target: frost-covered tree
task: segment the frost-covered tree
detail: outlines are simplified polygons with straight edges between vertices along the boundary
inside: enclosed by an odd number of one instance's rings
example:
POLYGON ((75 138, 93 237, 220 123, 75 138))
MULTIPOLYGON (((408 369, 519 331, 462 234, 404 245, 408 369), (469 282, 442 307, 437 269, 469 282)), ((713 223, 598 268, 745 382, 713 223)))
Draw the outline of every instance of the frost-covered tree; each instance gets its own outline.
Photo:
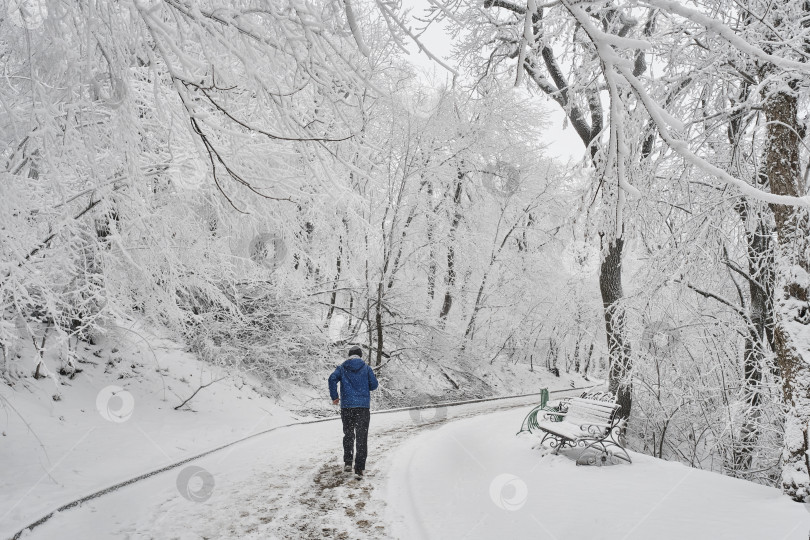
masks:
MULTIPOLYGON (((68 342, 103 329, 109 320, 137 311, 164 324, 186 326, 212 308, 239 318, 239 284, 258 277, 254 254, 267 252, 267 235, 292 246, 294 209, 310 202, 311 186, 329 186, 336 144, 354 144, 361 121, 354 115, 360 95, 373 85, 373 73, 390 55, 386 33, 380 33, 374 54, 364 58, 357 50, 340 9, 329 2, 300 5, 287 2, 270 5, 167 2, 121 4, 89 0, 67 4, 51 3, 34 21, 25 4, 0 22, 3 64, 7 75, 0 90, 0 117, 2 146, 3 264, 0 292, 4 315, 0 338, 7 360, 28 340, 38 349, 62 350, 63 370, 75 370, 68 342)), ((42 364, 36 374, 48 372, 42 364)))
MULTIPOLYGON (((807 495, 808 467, 802 457, 807 447, 805 400, 808 390, 801 352, 805 325, 803 308, 805 251, 805 183, 801 173, 801 142, 805 136, 799 116, 802 84, 807 80, 806 2, 706 2, 693 6, 667 0, 590 3, 564 1, 547 4, 494 0, 479 4, 444 3, 434 13, 453 12, 453 19, 474 44, 466 58, 498 76, 510 76, 505 68, 516 58, 519 84, 524 70, 536 82, 538 87, 562 105, 572 126, 600 159, 594 162, 601 179, 612 178, 617 214, 629 218, 625 197, 640 195, 641 204, 650 198, 652 185, 637 180, 656 174, 644 161, 680 160, 685 170, 678 180, 690 182, 697 170, 719 188, 743 197, 737 211, 748 229, 749 271, 755 287, 768 279, 768 247, 761 242, 770 226, 762 202, 771 206, 778 243, 776 263, 776 318, 773 339, 769 340, 768 291, 750 295, 758 304, 749 312, 745 380, 755 409, 758 362, 764 357, 754 349, 770 340, 776 349, 787 412, 783 488, 798 500, 807 495), (606 101, 610 116, 602 136, 596 137, 584 111, 600 110, 606 101), (746 166, 740 167, 738 138, 747 128, 754 132, 746 166), (750 112, 763 115, 757 124, 739 122, 750 112), (720 128, 730 132, 724 141, 714 135, 720 128), (558 59, 567 55, 569 68, 563 70, 558 59), (732 89, 733 95, 717 97, 716 91, 732 89), (728 81, 738 81, 734 89, 722 85, 728 81), (477 54, 483 44, 488 47, 484 55, 477 54), (602 153, 591 141, 605 145, 602 153), (560 35, 573 36, 558 44, 560 35)), ((612 223, 624 226, 623 219, 612 223)))

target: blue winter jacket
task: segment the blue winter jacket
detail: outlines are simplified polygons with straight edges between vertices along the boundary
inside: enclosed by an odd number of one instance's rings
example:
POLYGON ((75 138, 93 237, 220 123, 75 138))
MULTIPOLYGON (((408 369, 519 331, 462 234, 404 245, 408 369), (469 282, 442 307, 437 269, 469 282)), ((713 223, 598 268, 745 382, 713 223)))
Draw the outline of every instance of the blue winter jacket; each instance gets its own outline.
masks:
POLYGON ((370 392, 378 388, 378 381, 371 367, 366 364, 359 356, 351 356, 342 364, 337 367, 328 380, 330 395, 333 401, 338 398, 337 384, 340 380, 340 402, 341 408, 370 408, 370 392))

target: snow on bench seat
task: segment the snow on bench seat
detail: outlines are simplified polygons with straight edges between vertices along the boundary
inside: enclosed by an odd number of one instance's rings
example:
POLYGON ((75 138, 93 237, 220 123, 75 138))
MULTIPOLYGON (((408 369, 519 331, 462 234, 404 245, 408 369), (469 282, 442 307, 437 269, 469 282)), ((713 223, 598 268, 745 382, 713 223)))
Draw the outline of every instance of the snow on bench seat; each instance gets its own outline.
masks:
POLYGON ((538 412, 543 415, 534 424, 533 428, 544 433, 541 444, 548 440, 556 455, 561 448, 581 446, 584 451, 593 448, 601 451, 603 463, 608 457, 621 459, 631 464, 630 456, 619 442, 619 436, 624 426, 624 420, 617 415, 620 406, 613 395, 604 393, 592 394, 585 393, 582 397, 565 399, 556 404, 555 408, 547 407, 538 412))

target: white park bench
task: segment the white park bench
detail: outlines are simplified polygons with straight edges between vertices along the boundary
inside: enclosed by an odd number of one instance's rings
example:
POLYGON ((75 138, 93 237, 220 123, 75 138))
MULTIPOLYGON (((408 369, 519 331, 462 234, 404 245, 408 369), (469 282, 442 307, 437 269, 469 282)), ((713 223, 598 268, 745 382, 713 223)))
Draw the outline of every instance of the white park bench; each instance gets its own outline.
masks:
POLYGON ((608 457, 621 459, 631 464, 631 458, 619 441, 625 426, 625 420, 617 414, 620 407, 612 393, 586 393, 579 397, 569 398, 547 403, 544 407, 534 409, 523 423, 529 426, 521 431, 540 431, 542 434, 541 445, 548 441, 555 454, 562 448, 571 447, 583 447, 583 457, 588 449, 594 449, 601 452, 601 461, 605 462, 608 457))

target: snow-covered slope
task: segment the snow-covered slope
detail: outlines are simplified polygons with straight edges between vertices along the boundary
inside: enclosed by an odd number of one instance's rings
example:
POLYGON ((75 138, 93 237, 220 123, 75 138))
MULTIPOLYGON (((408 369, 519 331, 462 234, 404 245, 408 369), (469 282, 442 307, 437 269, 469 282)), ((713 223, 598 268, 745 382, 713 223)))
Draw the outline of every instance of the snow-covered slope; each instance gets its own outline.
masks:
POLYGON ((392 536, 404 539, 491 539, 495 538, 556 540, 631 539, 681 540, 686 539, 771 540, 806 539, 810 530, 810 507, 793 502, 775 489, 634 453, 632 465, 596 466, 576 466, 576 449, 553 456, 533 448, 539 440, 532 436, 513 436, 525 411, 513 410, 455 422, 412 439, 394 455, 387 493, 387 515, 392 536))
POLYGON ((84 370, 73 378, 58 376, 59 385, 50 379, 22 378, 12 386, 0 385, 0 462, 5 465, 0 484, 0 537, 5 537, 63 503, 116 483, 219 445, 298 418, 288 410, 299 407, 314 396, 293 392, 279 400, 264 396, 244 378, 200 362, 177 342, 138 328, 111 332, 98 346, 80 344, 80 366, 84 370), (203 389, 181 410, 174 410, 203 384, 218 381, 203 389))

